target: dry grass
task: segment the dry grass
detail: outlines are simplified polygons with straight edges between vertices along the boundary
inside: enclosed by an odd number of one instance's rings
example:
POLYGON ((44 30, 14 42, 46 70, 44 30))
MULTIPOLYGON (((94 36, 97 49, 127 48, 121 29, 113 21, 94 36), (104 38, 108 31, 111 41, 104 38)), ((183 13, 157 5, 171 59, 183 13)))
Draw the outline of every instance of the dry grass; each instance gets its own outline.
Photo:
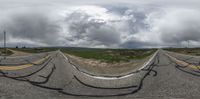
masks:
POLYGON ((200 48, 173 48, 169 49, 164 49, 166 50, 179 53, 184 54, 196 56, 200 56, 200 48))
POLYGON ((111 63, 103 62, 99 60, 91 59, 87 59, 71 55, 67 54, 65 55, 68 56, 69 60, 74 64, 80 69, 93 74, 97 75, 106 76, 108 75, 113 76, 126 74, 132 72, 137 68, 138 68, 143 65, 145 61, 147 61, 150 57, 150 56, 144 59, 140 60, 134 60, 127 62, 121 62, 123 61, 119 62, 111 63))
POLYGON ((102 62, 110 63, 123 62, 121 61, 125 62, 129 62, 133 60, 136 60, 143 59, 149 56, 155 52, 157 50, 153 49, 100 49, 84 48, 65 48, 60 50, 63 52, 71 55, 72 55, 88 59, 92 59, 99 60, 102 62))

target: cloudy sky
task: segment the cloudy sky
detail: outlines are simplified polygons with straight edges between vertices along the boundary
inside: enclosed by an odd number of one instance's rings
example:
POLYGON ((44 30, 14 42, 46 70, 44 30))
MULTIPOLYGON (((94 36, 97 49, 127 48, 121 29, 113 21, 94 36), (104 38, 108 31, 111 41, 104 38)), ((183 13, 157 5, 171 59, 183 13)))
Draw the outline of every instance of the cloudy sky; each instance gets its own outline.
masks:
POLYGON ((84 47, 107 48, 140 48, 163 47, 171 46, 186 47, 188 44, 192 47, 196 47, 200 46, 200 0, 127 0, 0 0, 0 46, 3 46, 3 31, 5 30, 7 34, 7 38, 8 46, 61 46, 84 47))

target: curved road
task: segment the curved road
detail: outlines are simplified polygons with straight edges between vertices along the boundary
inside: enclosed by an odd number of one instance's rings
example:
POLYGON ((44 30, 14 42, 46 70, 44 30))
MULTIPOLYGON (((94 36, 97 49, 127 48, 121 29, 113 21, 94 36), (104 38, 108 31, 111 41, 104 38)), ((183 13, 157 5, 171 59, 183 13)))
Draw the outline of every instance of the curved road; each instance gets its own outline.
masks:
MULTIPOLYGON (((181 98, 188 99, 200 99, 200 70, 192 68, 188 66, 182 66, 179 64, 168 55, 168 53, 162 50, 159 50, 152 62, 148 64, 145 68, 134 74, 131 79, 124 79, 123 82, 111 81, 107 81, 106 85, 103 88, 102 85, 105 81, 100 79, 98 82, 83 75, 70 64, 59 51, 50 53, 50 58, 41 64, 38 64, 25 69, 11 71, 1 70, 0 73, 0 98, 5 99, 3 98, 28 99, 26 98, 35 99, 46 99, 44 98, 53 99, 81 99, 85 98, 94 99, 96 98, 111 99, 171 99, 181 98), (91 80, 89 83, 84 80, 91 80), (116 84, 116 86, 112 85, 116 84)), ((175 57, 178 59, 181 57, 175 57)))

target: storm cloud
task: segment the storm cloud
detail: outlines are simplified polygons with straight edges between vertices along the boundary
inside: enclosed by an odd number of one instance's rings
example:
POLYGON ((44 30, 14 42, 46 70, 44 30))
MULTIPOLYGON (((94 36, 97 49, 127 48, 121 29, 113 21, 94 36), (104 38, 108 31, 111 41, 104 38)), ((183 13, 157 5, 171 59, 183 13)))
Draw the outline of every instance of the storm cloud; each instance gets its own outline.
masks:
POLYGON ((48 20, 48 18, 40 14, 36 13, 27 13, 24 15, 20 14, 16 15, 13 16, 10 21, 12 22, 8 23, 7 22, 6 28, 7 32, 14 37, 19 38, 23 38, 37 41, 41 41, 43 43, 48 43, 50 44, 55 41, 50 41, 53 40, 55 36, 56 37, 59 30, 59 26, 52 22, 48 20))
POLYGON ((118 8, 114 7, 111 9, 106 7, 98 6, 81 6, 83 7, 78 7, 71 11, 66 14, 66 18, 65 19, 67 31, 69 32, 67 37, 65 37, 71 41, 77 42, 81 40, 81 42, 86 42, 80 46, 87 47, 90 45, 99 47, 99 46, 104 47, 124 47, 123 43, 129 42, 126 40, 130 40, 130 37, 134 36, 136 34, 140 33, 140 32, 149 28, 145 21, 146 17, 145 13, 137 10, 138 9, 133 8, 129 8, 121 9, 119 13, 118 8), (91 11, 90 9, 96 9, 91 11))
POLYGON ((121 48, 136 48, 153 47, 174 46, 174 45, 183 47, 186 46, 188 41, 190 41, 191 45, 195 47, 200 46, 200 19, 199 21, 200 13, 200 8, 199 8, 196 0, 192 0, 189 2, 177 0, 173 1, 163 1, 149 0, 147 3, 142 0, 133 3, 128 0, 118 1, 114 3, 112 0, 93 1, 85 0, 79 2, 70 0, 66 1, 62 0, 56 1, 52 0, 48 1, 37 1, 26 2, 22 0, 16 0, 11 4, 12 1, 8 0, 9 1, 0 1, 0 10, 2 14, 0 17, 1 34, 0 39, 2 46, 3 32, 6 29, 8 41, 8 45, 13 46, 19 45, 34 46, 65 46, 86 47, 121 48), (165 2, 165 5, 162 4, 165 2))
POLYGON ((84 40, 84 42, 89 44, 94 43, 98 43, 97 47, 98 46, 100 45, 105 46, 110 46, 121 43, 120 42, 120 34, 116 29, 115 27, 111 26, 108 22, 101 18, 97 18, 97 16, 93 16, 87 13, 81 12, 76 10, 76 11, 73 12, 66 17, 66 24, 68 24, 67 28, 71 36, 70 37, 72 41, 80 40, 80 39, 84 40))
MULTIPOLYGON (((18 12, 13 12, 7 15, 5 20, 1 20, 1 25, 3 25, 4 29, 7 33, 7 38, 10 40, 14 39, 19 41, 21 40, 26 46, 28 42, 23 42, 24 40, 29 41, 30 44, 32 41, 32 45, 53 45, 57 44, 57 38, 59 38, 59 36, 60 26, 47 16, 50 15, 44 12, 36 11, 29 9, 27 10, 22 10, 24 11, 18 10, 18 12)), ((14 42, 12 41, 11 41, 12 43, 14 42)))

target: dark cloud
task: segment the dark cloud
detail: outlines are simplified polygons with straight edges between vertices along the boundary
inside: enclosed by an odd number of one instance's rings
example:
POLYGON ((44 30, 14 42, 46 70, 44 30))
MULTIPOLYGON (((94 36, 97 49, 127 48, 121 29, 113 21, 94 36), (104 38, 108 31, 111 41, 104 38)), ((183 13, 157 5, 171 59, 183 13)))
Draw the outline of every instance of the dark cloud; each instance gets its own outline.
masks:
POLYGON ((99 46, 100 45, 110 46, 111 45, 120 43, 120 34, 114 27, 107 25, 107 23, 100 19, 97 19, 93 18, 93 16, 86 14, 88 13, 81 12, 77 12, 75 11, 66 17, 66 24, 68 24, 69 34, 70 32, 72 38, 71 41, 76 41, 78 39, 83 39, 84 41, 89 43, 98 42, 99 46))
POLYGON ((129 40, 131 41, 127 41, 120 45, 122 48, 149 48, 156 47, 156 44, 154 44, 150 42, 145 42, 134 40, 129 40), (142 46, 141 47, 141 45, 142 45, 142 46))
POLYGON ((8 32, 6 33, 12 37, 20 39, 26 39, 37 42, 42 43, 49 45, 56 44, 56 40, 58 37, 58 33, 60 28, 59 25, 58 25, 48 18, 45 14, 31 11, 29 12, 19 13, 13 14, 10 16, 9 17, 7 22, 6 20, 5 30, 8 32))
POLYGON ((72 35, 74 39, 79 39, 84 38, 87 33, 86 33, 88 28, 93 27, 97 27, 97 28, 101 26, 103 24, 105 24, 100 22, 95 22, 95 20, 90 20, 89 22, 89 18, 93 17, 88 15, 89 14, 78 12, 74 12, 72 13, 68 16, 67 16, 65 20, 66 20, 66 24, 68 24, 69 31, 71 35, 72 35))
POLYGON ((131 18, 128 20, 127 20, 129 24, 128 27, 129 25, 129 32, 132 33, 137 33, 141 30, 146 30, 148 28, 148 24, 145 23, 146 15, 146 13, 145 12, 141 12, 132 10, 127 10, 125 13, 126 16, 131 16, 135 19, 134 22, 132 18, 131 18))
POLYGON ((115 28, 104 25, 102 26, 98 27, 100 28, 93 27, 89 28, 87 32, 88 32, 88 37, 92 40, 96 40, 100 42, 104 45, 108 45, 107 46, 114 44, 119 44, 121 41, 120 37, 120 33, 119 32, 115 30, 115 28))

